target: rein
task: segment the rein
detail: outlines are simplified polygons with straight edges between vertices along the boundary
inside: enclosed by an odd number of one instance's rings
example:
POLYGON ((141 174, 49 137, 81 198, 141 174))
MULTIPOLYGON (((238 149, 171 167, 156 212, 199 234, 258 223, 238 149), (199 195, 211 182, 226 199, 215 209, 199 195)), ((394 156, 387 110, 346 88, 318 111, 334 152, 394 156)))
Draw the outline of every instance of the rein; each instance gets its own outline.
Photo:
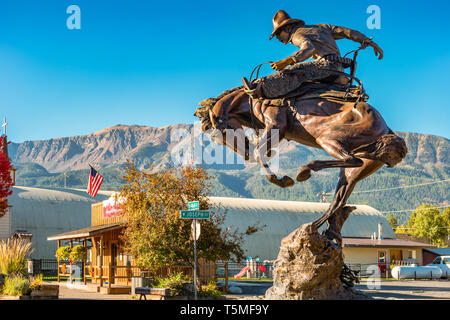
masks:
POLYGON ((255 71, 256 69, 257 71, 256 76, 254 80, 257 80, 259 77, 259 73, 262 66, 263 65, 267 63, 274 63, 271 61, 267 61, 265 62, 264 62, 255 67, 252 72, 249 79, 249 82, 252 82, 252 78, 255 71))

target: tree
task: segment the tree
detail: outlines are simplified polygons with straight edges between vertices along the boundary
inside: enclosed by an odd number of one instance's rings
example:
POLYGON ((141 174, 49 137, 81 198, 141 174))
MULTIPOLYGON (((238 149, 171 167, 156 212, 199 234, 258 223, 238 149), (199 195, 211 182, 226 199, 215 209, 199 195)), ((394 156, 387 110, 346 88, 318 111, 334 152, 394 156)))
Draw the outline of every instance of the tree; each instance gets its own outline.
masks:
POLYGON ((445 217, 440 211, 439 208, 430 204, 423 204, 418 207, 412 212, 410 220, 407 227, 411 229, 409 233, 413 236, 421 238, 426 238, 430 239, 431 243, 438 245, 442 245, 444 241, 447 236, 447 230, 448 224, 446 224, 445 217))
MULTIPOLYGON (((125 219, 127 226, 122 236, 126 244, 126 251, 133 256, 136 265, 145 269, 155 270, 161 267, 184 263, 194 266, 193 251, 193 239, 191 239, 191 219, 180 219, 180 210, 186 210, 188 201, 199 201, 200 209, 204 210, 209 208, 207 194, 209 189, 208 176, 205 170, 198 168, 185 167, 177 169, 172 168, 166 169, 158 173, 152 173, 152 167, 148 170, 138 171, 133 162, 128 162, 123 175, 125 183, 119 196, 123 204, 125 219)), ((251 226, 243 234, 229 228, 224 229, 223 224, 226 214, 225 210, 211 210, 211 219, 201 221, 201 235, 197 243, 197 256, 207 261, 228 260, 240 261, 245 258, 241 246, 245 236, 258 231, 260 226, 251 226)))
MULTIPOLYGON (((445 208, 442 214, 443 216, 444 222, 447 227, 450 227, 450 207, 446 207, 448 208, 445 208)), ((450 233, 450 229, 449 232, 447 233, 450 233)))
POLYGON ((396 217, 392 214, 390 214, 387 218, 387 219, 389 223, 393 229, 395 231, 398 226, 398 222, 396 217))
POLYGON ((4 154, 0 147, 0 218, 5 213, 8 206, 7 198, 12 192, 11 188, 13 183, 11 177, 11 164, 9 158, 4 154))
POLYGON ((408 228, 404 225, 403 224, 399 226, 395 229, 395 233, 398 234, 409 234, 408 228))

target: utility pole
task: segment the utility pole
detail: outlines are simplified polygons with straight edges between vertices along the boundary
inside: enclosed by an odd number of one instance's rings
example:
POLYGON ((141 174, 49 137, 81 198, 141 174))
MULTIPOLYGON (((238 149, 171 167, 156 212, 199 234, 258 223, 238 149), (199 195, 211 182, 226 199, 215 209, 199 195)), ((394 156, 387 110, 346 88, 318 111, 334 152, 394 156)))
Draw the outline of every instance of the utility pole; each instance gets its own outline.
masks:
POLYGON ((4 121, 2 125, 4 132, 5 137, 6 135, 6 128, 8 124, 6 121, 6 117, 4 117, 4 121))
POLYGON ((322 193, 318 193, 317 196, 322 196, 321 202, 324 203, 328 202, 327 201, 326 196, 330 196, 332 194, 330 193, 326 193, 324 190, 322 193))

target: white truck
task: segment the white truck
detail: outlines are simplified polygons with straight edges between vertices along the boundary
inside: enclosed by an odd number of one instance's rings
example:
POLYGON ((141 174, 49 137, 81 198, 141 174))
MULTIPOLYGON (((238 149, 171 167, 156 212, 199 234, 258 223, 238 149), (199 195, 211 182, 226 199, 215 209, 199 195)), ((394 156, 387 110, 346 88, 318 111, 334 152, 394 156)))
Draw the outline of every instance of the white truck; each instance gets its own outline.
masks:
POLYGON ((439 256, 434 259, 432 263, 431 263, 426 266, 433 266, 438 267, 441 269, 443 278, 449 278, 450 276, 450 255, 442 255, 444 256, 439 256))

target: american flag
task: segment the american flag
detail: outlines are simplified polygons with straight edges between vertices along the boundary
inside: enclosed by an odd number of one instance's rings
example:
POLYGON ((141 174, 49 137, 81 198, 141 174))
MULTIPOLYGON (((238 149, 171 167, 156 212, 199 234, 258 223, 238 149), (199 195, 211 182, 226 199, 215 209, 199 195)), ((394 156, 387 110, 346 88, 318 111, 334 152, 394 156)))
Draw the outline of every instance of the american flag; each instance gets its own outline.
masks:
POLYGON ((103 177, 93 168, 91 166, 91 170, 89 178, 89 182, 87 190, 87 193, 93 197, 95 197, 103 181, 103 177))

